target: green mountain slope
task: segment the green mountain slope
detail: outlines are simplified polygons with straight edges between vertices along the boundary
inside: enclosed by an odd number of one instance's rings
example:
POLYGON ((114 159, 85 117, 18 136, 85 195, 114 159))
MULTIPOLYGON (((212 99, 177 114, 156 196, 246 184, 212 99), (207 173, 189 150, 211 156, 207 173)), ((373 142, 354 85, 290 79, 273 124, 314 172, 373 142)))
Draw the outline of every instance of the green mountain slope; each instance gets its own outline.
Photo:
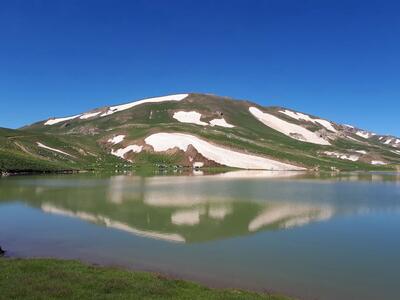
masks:
POLYGON ((286 169, 393 170, 400 166, 400 138, 381 136, 346 125, 341 125, 309 115, 302 114, 279 107, 263 107, 248 101, 240 101, 218 96, 201 94, 182 94, 137 101, 123 105, 100 108, 71 117, 41 121, 17 130, 0 129, 0 170, 57 170, 113 168, 123 165, 127 167, 141 165, 168 165, 216 167, 226 165, 230 167, 257 169, 286 169))

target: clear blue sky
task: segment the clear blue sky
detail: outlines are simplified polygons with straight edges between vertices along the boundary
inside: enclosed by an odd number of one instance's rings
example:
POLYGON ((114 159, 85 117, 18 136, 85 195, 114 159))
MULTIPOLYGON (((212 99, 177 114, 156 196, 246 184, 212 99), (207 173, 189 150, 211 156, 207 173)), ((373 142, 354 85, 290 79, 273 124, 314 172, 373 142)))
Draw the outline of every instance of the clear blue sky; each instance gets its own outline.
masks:
POLYGON ((52 116, 66 116, 101 106, 126 102, 137 98, 183 92, 202 92, 247 99, 266 105, 280 105, 306 112, 339 122, 347 123, 382 133, 400 135, 400 1, 302 1, 298 0, 288 1, 183 0, 103 1, 68 0, 58 1, 0 0, 0 126, 14 128, 52 116))

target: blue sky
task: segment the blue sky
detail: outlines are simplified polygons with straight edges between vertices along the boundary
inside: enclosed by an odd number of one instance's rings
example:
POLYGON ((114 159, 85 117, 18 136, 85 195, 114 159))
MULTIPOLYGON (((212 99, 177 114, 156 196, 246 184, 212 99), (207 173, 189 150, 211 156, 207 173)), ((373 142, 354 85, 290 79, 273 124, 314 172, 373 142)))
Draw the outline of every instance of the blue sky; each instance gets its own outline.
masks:
POLYGON ((14 128, 52 116, 66 116, 101 106, 121 103, 144 97, 184 92, 203 92, 251 100, 266 105, 280 105, 316 115, 342 123, 347 123, 382 133, 400 135, 400 22, 398 1, 288 1, 284 0, 268 1, 203 0, 191 1, 160 0, 126 1, 73 1, 4 1, 0 0, 0 126, 14 128))

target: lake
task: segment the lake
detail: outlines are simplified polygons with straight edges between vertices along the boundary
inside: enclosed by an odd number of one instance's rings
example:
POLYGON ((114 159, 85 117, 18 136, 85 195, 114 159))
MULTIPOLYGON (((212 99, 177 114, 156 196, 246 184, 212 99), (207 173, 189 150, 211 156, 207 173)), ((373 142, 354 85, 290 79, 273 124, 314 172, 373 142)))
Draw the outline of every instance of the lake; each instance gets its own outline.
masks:
POLYGON ((193 280, 217 287, 234 287, 264 291, 272 291, 304 299, 399 299, 400 249, 400 173, 362 173, 320 176, 293 172, 238 171, 215 175, 167 176, 144 177, 129 175, 103 175, 89 174, 9 177, 0 179, 0 243, 10 257, 50 257, 78 259, 86 262, 122 266, 139 270, 154 271, 180 278, 193 280))

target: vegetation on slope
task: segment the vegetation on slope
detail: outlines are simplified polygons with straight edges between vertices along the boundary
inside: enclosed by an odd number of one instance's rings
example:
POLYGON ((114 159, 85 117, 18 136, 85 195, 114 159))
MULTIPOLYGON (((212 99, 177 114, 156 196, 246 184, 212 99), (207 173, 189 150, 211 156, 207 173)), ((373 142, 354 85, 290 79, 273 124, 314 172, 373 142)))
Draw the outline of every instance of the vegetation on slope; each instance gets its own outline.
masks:
MULTIPOLYGON (((147 103, 103 117, 96 117, 89 119, 76 119, 47 126, 41 121, 18 130, 0 129, 0 170, 59 170, 72 169, 87 170, 110 169, 125 167, 132 168, 132 164, 111 155, 111 149, 118 149, 133 143, 142 143, 148 135, 158 132, 179 132, 195 135, 210 142, 242 152, 257 155, 310 169, 330 170, 333 168, 345 171, 353 170, 394 170, 400 163, 400 153, 396 154, 393 148, 374 139, 367 140, 349 132, 351 139, 338 135, 330 147, 300 141, 285 135, 261 123, 248 110, 249 106, 257 106, 261 109, 291 123, 300 125, 312 131, 321 130, 321 126, 312 123, 294 119, 279 112, 280 107, 262 107, 246 101, 237 101, 223 97, 199 94, 191 94, 186 99, 176 102, 147 103), (227 122, 233 124, 234 128, 203 126, 179 122, 172 117, 175 111, 199 111, 204 122, 223 117, 227 122), (325 151, 348 153, 355 150, 362 150, 369 153, 358 161, 346 160, 325 155, 325 151), (37 147, 37 141, 61 150, 73 155, 68 157, 37 147), (109 138, 120 134, 127 136, 123 142, 115 146, 107 142, 109 138), (389 162, 385 165, 371 165, 370 160, 389 162)), ((184 164, 184 153, 155 153, 147 150, 138 154, 130 153, 125 157, 133 161, 135 167, 142 166, 149 168, 161 165, 177 165, 184 164)))

